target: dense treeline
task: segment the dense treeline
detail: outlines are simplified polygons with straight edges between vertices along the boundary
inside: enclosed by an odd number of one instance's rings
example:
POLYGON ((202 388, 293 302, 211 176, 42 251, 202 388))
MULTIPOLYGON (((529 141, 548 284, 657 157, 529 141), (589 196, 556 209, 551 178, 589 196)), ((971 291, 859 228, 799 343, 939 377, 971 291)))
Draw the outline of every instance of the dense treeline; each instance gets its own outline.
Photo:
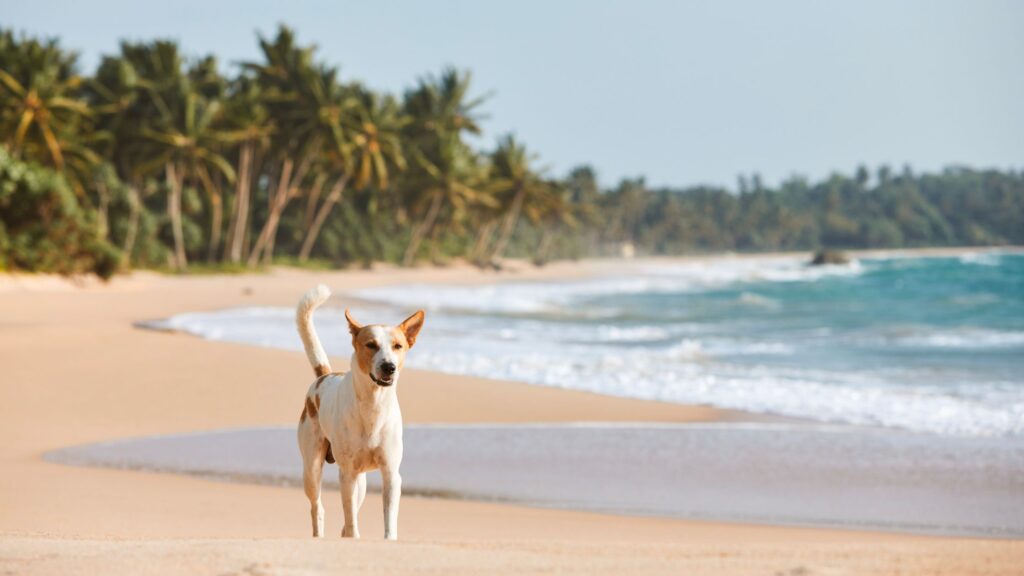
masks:
POLYGON ((260 38, 261 59, 236 66, 227 77, 212 56, 186 60, 174 42, 122 43, 119 54, 105 56, 92 76, 80 76, 74 55, 48 42, 0 31, 0 268, 109 274, 130 266, 184 269, 197 262, 242 268, 278 261, 320 261, 335 265, 382 260, 406 264, 462 258, 483 265, 514 255, 536 260, 615 253, 628 244, 641 253, 666 254, 697 250, 751 250, 1024 243, 1024 173, 948 169, 940 174, 893 173, 883 166, 873 178, 863 167, 851 178, 836 176, 814 185, 795 177, 773 190, 763 186, 759 178, 741 179, 738 192, 706 187, 651 191, 642 180, 625 180, 611 190, 600 190, 594 172, 584 166, 559 179, 536 168, 537 158, 512 136, 501 136, 492 150, 476 150, 466 136, 480 133, 482 99, 473 97, 468 73, 450 69, 420 78, 401 96, 379 93, 345 77, 282 26, 272 38, 260 38))
POLYGON ((836 175, 814 185, 801 178, 791 178, 775 189, 763 188, 755 177, 753 187, 741 179, 738 194, 719 188, 698 187, 681 190, 646 190, 641 182, 626 182, 601 199, 611 223, 602 239, 631 241, 644 252, 666 254, 697 250, 733 250, 750 251, 831 248, 879 248, 1024 244, 1024 172, 977 171, 964 168, 948 168, 939 174, 915 175, 908 167, 895 177, 887 167, 881 167, 873 181, 862 167, 853 178, 836 175))

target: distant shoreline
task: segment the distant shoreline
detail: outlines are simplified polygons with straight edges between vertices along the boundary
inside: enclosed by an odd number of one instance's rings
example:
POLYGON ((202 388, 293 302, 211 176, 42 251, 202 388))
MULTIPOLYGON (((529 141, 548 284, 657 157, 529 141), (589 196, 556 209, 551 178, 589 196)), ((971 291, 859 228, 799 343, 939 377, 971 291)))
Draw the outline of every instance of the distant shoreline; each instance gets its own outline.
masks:
MULTIPOLYGON (((145 277, 188 278, 259 278, 287 271, 312 275, 322 274, 391 272, 406 271, 410 273, 435 271, 470 270, 479 272, 482 277, 474 279, 474 283, 499 282, 520 279, 536 280, 573 278, 614 271, 616 266, 626 266, 648 262, 688 262, 726 259, 797 258, 804 257, 810 261, 814 251, 736 252, 727 251, 673 255, 645 255, 632 258, 594 257, 575 260, 557 260, 538 268, 524 259, 504 259, 505 269, 498 271, 481 269, 463 261, 457 261, 447 265, 425 265, 403 268, 392 263, 376 262, 369 269, 355 267, 326 269, 322 268, 275 265, 263 270, 236 273, 212 271, 198 274, 180 274, 150 269, 138 269, 117 275, 105 282, 91 274, 66 276, 49 273, 14 271, 0 272, 0 292, 19 289, 34 290, 114 286, 145 277)), ((972 246, 839 250, 854 258, 899 257, 952 257, 966 254, 991 252, 1017 254, 1024 254, 1024 246, 972 246)))

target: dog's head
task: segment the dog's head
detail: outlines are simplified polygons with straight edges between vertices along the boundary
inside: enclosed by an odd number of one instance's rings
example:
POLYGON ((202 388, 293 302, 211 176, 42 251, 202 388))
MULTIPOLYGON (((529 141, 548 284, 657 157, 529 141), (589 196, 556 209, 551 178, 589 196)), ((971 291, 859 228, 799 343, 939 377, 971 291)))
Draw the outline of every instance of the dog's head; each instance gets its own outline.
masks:
POLYGON ((354 367, 366 374, 379 386, 391 386, 396 382, 403 366, 407 351, 414 345, 417 336, 424 322, 425 314, 421 309, 396 326, 370 325, 362 325, 355 320, 347 309, 345 315, 349 325, 358 366, 354 367))

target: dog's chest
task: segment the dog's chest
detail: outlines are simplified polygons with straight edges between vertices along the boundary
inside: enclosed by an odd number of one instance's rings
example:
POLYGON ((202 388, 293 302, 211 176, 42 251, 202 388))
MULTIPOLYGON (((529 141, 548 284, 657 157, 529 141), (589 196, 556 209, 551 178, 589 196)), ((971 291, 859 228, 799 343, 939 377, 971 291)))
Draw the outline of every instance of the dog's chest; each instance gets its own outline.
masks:
MULTIPOLYGON (((347 421, 341 437, 337 439, 341 454, 344 460, 351 463, 352 467, 357 471, 364 471, 377 469, 383 466, 387 460, 388 450, 391 443, 389 437, 390 429, 382 425, 367 427, 357 420, 347 421)), ((338 457, 338 449, 334 454, 338 457)))
POLYGON ((355 470, 360 472, 365 471, 379 469, 387 462, 388 450, 387 429, 377 429, 375 430, 352 430, 353 434, 347 435, 345 443, 345 456, 355 470))
POLYGON ((341 387, 325 391, 329 395, 324 398, 320 422, 321 428, 332 446, 333 453, 339 465, 360 472, 382 468, 390 463, 397 464, 401 459, 401 445, 402 437, 401 414, 394 398, 386 397, 380 402, 361 402, 355 396, 351 387, 341 387))
POLYGON ((358 472, 363 472, 378 469, 382 467, 384 460, 381 448, 360 450, 353 455, 351 460, 353 469, 358 472))

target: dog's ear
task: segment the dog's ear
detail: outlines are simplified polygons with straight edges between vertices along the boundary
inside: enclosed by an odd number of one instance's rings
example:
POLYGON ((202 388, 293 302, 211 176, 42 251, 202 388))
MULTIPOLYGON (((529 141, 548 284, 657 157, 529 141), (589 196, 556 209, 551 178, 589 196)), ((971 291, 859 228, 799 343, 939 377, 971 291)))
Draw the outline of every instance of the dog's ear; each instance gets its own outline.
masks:
POLYGON ((425 313, 422 309, 415 313, 406 319, 399 325, 399 329, 404 333, 410 349, 415 343, 416 338, 423 325, 425 318, 425 313))
POLYGON ((345 317, 348 323, 350 332, 352 336, 354 336, 364 327, 354 319, 348 309, 345 309, 345 317))

